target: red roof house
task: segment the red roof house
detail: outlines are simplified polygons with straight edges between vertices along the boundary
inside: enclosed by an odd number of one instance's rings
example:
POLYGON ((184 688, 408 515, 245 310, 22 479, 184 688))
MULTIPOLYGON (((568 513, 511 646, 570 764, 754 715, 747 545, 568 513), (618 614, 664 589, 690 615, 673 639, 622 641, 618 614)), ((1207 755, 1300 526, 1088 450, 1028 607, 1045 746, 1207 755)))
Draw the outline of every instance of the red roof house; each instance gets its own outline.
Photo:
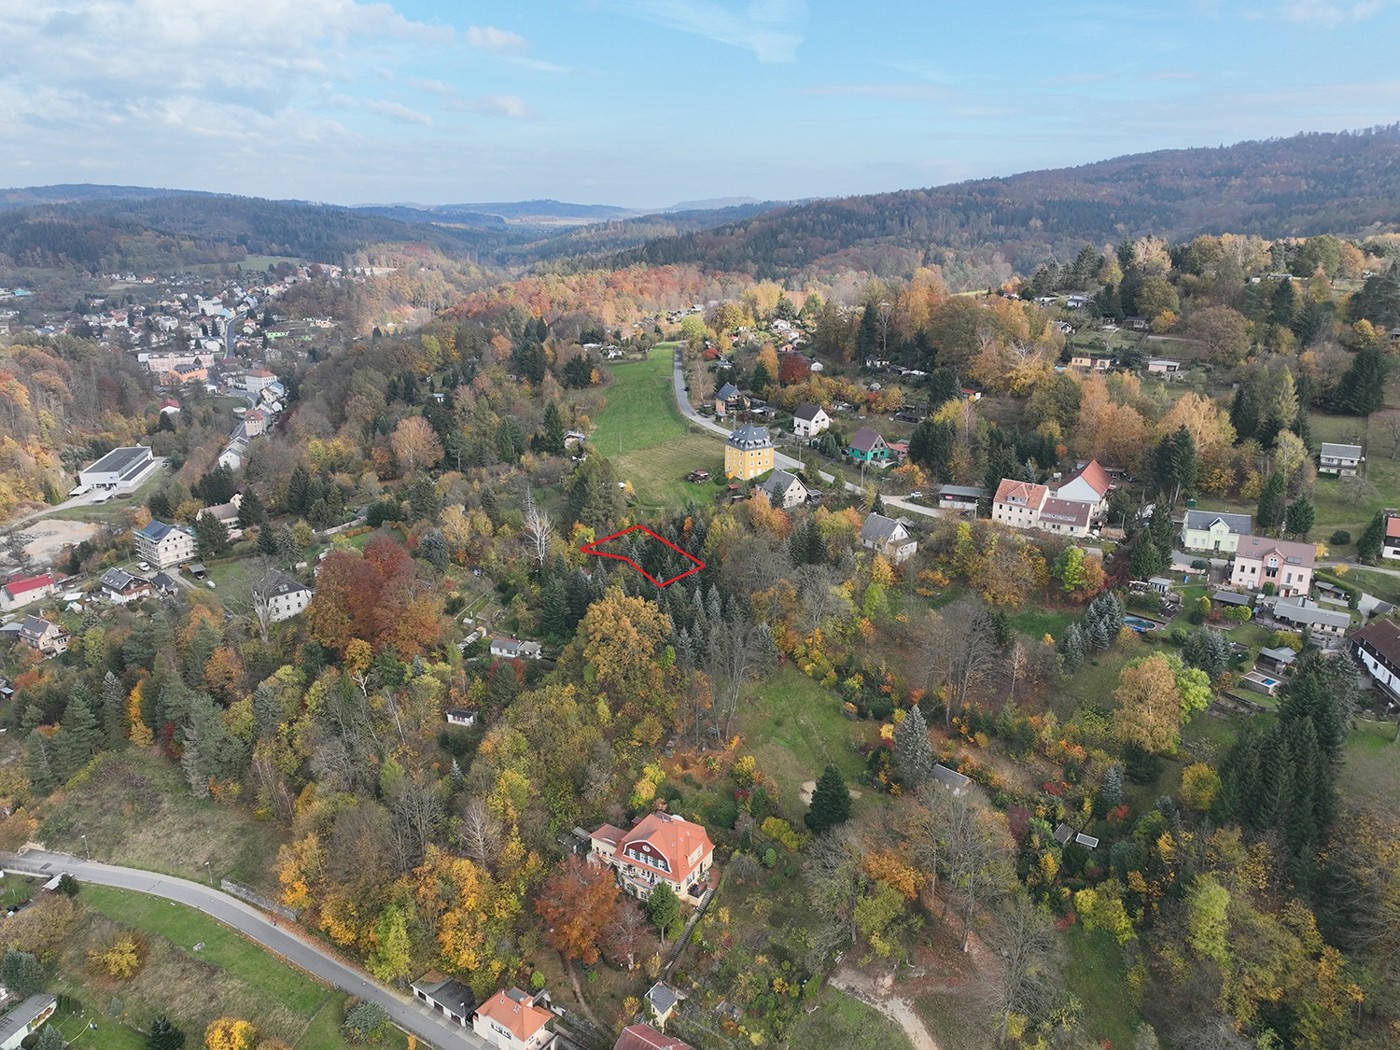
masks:
POLYGON ((703 893, 706 877, 713 863, 713 845, 704 827, 672 814, 652 813, 643 818, 628 832, 606 823, 592 833, 590 859, 613 867, 624 890, 646 900, 659 881, 668 883, 680 899, 697 905, 703 893))

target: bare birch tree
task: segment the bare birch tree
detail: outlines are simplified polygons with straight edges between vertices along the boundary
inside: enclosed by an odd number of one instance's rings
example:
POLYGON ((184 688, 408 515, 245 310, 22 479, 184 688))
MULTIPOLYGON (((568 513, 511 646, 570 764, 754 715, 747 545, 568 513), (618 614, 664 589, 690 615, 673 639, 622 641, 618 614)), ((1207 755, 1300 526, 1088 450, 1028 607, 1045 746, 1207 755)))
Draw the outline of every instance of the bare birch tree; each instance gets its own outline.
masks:
POLYGON ((522 536, 537 565, 537 569, 542 570, 550 552, 555 534, 555 529, 551 518, 547 511, 536 503, 531 492, 527 490, 526 495, 522 536))
POLYGON ((926 682, 930 687, 942 685, 946 693, 945 726, 949 725, 954 714, 961 711, 971 693, 986 681, 996 663, 996 650, 993 624, 985 606, 974 598, 964 598, 950 605, 935 615, 929 626, 921 658, 921 669, 926 682))

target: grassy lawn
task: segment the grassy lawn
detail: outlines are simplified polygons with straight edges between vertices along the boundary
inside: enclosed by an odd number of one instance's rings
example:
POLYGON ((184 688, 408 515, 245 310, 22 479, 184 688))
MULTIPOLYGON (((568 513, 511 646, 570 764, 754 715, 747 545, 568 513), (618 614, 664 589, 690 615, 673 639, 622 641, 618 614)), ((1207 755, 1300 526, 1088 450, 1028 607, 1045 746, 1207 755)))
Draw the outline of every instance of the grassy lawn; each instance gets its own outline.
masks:
MULTIPOLYGON (((189 908, 135 892, 87 885, 79 897, 88 914, 66 943, 56 989, 82 1001, 88 1014, 96 1019, 99 1006, 110 1003, 111 1016, 96 1021, 118 1031, 94 1041, 96 1046, 141 1047, 145 1040, 131 1026, 145 1026, 156 1012, 165 1012, 188 1033, 193 1045, 210 1021, 223 1014, 252 1020, 263 1037, 277 1037, 300 1050, 328 1050, 346 1045, 339 1029, 347 996, 322 985, 215 920, 189 908), (134 929, 146 937, 147 955, 143 967, 132 980, 114 987, 99 983, 87 965, 87 949, 104 943, 120 929, 134 929)), ((60 1025, 69 1037, 85 1028, 86 1019, 72 1018, 60 1025)), ((398 1032, 383 1046, 403 1048, 407 1040, 398 1032)))
POLYGON ((909 1039, 894 1022, 867 1004, 835 988, 827 987, 822 993, 813 1012, 804 1014, 788 1032, 788 1045, 794 1047, 860 1047, 864 1050, 908 1050, 911 1046, 909 1039))
MULTIPOLYGON (((852 745, 870 741, 879 730, 875 722, 859 722, 845 716, 839 696, 791 668, 785 668, 768 682, 756 688, 740 715, 740 730, 748 749, 757 759, 759 769, 777 783, 778 797, 790 819, 799 820, 806 808, 799 798, 802 782, 816 779, 828 763, 836 765, 851 786, 857 787, 866 763, 852 745)), ((857 811, 874 793, 866 789, 856 804, 857 811)))
POLYGON ((1345 584, 1355 587, 1384 601, 1400 605, 1400 577, 1348 566, 1346 572, 1336 576, 1345 584))
POLYGON ((241 807, 192 798, 177 767, 158 756, 132 749, 104 755, 93 775, 77 789, 58 792, 41 806, 38 838, 51 848, 82 856, 87 848, 94 859, 206 881, 206 859, 211 861, 215 878, 224 876, 265 891, 276 887, 272 864, 285 835, 276 824, 255 822, 241 807))
POLYGON ((931 993, 919 997, 914 1003, 915 1009, 936 1041, 941 1050, 984 1050, 990 1044, 986 1031, 972 1016, 966 996, 953 993, 931 993))
POLYGON ((1047 633, 1058 640, 1069 625, 1080 617, 1072 612, 1032 606, 1015 613, 1009 618, 1011 627, 1016 631, 1038 642, 1047 633))
POLYGON ((693 469, 705 469, 717 476, 722 472, 723 446, 719 437, 690 426, 675 404, 672 362, 674 344, 666 343, 653 348, 646 360, 611 366, 612 381, 605 391, 605 405, 597 417, 591 445, 613 462, 620 479, 632 483, 641 510, 682 507, 690 500, 700 505, 714 499, 715 487, 688 483, 683 477, 693 469))
POLYGON ((1132 1047, 1136 1026, 1136 1010, 1131 1007, 1134 998, 1128 985, 1126 969, 1121 951, 1111 936, 1102 930, 1088 933, 1077 925, 1066 931, 1065 938, 1068 954, 1065 976, 1068 987, 1084 1004, 1083 1022, 1086 1032, 1096 1041, 1116 1047, 1132 1047))
POLYGON ((147 498, 169 478, 168 467, 157 470, 127 498, 114 497, 103 503, 57 510, 43 515, 39 520, 47 518, 108 524, 125 524, 127 511, 144 504, 147 498))
POLYGON ((1343 797, 1354 799, 1365 805, 1392 813, 1400 804, 1400 745, 1393 743, 1397 728, 1392 724, 1367 721, 1359 723, 1348 738, 1339 787, 1343 797))

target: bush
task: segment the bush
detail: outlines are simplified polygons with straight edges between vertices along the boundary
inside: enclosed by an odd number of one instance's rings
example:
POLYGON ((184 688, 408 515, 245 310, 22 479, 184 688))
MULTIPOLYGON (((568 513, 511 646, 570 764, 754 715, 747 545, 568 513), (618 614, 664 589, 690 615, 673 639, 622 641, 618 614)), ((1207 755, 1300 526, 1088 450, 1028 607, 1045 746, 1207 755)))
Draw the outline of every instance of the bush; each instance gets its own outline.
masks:
POLYGON ((1190 566, 1192 569, 1203 570, 1208 570, 1210 566, 1209 560, 1198 558, 1191 561, 1190 566))
POLYGON ((1342 546, 1349 545, 1352 541, 1352 537, 1349 531, 1345 530, 1336 530, 1329 538, 1329 544, 1332 546, 1342 546))
POLYGON ((377 1004, 359 1000, 347 1012, 342 1028, 347 1038, 354 1043, 366 1043, 380 1040, 388 1033, 390 1026, 390 1019, 386 1011, 377 1004))

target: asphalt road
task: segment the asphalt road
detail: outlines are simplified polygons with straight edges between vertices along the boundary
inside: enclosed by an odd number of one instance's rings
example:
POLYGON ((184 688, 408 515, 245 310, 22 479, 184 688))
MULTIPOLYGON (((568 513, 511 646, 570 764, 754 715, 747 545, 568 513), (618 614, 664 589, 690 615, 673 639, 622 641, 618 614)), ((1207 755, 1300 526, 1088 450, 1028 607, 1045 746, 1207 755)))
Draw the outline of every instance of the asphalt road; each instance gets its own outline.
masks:
MULTIPOLYGON (((674 355, 673 372, 673 384, 678 408, 688 421, 719 435, 727 438, 732 431, 703 416, 690 404, 685 388, 684 368, 681 354, 677 351, 674 355)), ((940 517, 944 516, 939 510, 913 503, 899 497, 882 494, 881 498, 886 507, 929 517, 940 517)), ((791 470, 806 468, 801 461, 775 450, 774 462, 776 467, 791 470)), ((834 483, 838 480, 833 475, 813 468, 817 477, 827 483, 834 483)), ((862 489, 854 483, 842 482, 843 488, 849 492, 862 493, 862 489)))
POLYGON ((19 855, 0 851, 0 866, 5 870, 50 877, 61 872, 71 873, 78 881, 136 891, 188 905, 228 925, 305 972, 327 984, 365 1000, 376 1002, 387 1011, 396 1025, 439 1050, 487 1050, 489 1044, 459 1026, 450 1023, 418 1001, 393 991, 283 924, 277 926, 267 914, 227 894, 190 880, 134 869, 86 861, 63 854, 31 850, 19 855))

